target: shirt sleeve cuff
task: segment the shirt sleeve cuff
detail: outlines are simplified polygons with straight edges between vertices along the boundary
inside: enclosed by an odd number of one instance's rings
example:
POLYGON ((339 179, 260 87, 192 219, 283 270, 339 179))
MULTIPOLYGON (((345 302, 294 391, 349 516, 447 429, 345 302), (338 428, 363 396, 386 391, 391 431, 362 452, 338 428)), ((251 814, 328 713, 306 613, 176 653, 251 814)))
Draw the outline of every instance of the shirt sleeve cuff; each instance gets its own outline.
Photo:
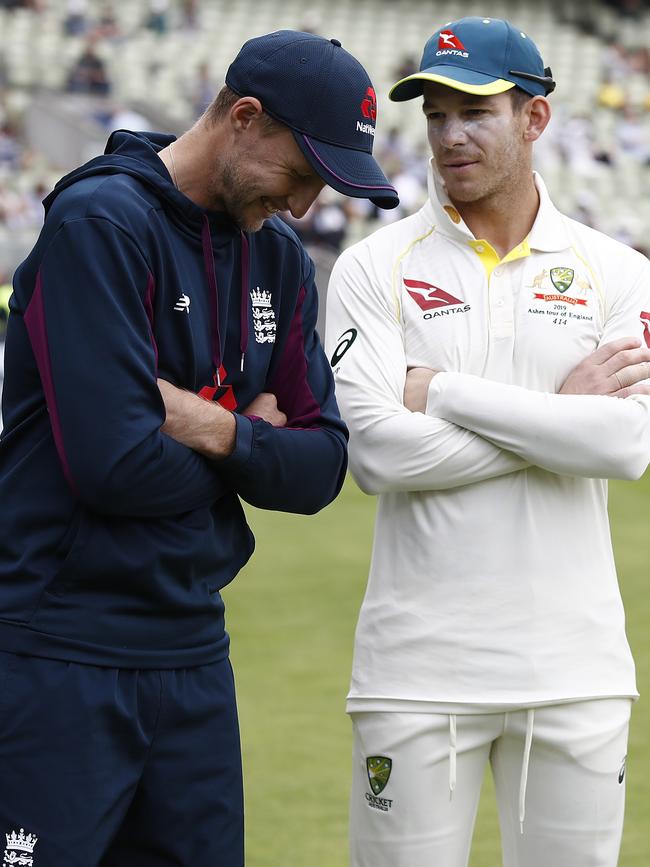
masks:
POLYGON ((445 418, 442 412, 444 389, 445 391, 445 385, 453 375, 445 372, 439 372, 431 380, 428 389, 427 401, 425 409, 425 414, 429 416, 445 418))
POLYGON ((250 460, 252 452, 254 437, 254 431, 253 420, 245 415, 234 414, 236 423, 235 442, 235 446, 231 454, 227 457, 220 460, 219 465, 225 468, 242 466, 250 460))

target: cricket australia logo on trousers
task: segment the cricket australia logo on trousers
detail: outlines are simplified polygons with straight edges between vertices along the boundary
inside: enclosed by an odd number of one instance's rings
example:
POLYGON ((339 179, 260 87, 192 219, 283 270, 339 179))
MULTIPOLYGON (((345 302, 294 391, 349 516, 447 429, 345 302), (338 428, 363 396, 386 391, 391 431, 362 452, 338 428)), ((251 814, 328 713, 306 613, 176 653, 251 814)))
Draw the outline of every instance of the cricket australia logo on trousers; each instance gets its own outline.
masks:
POLYGON ((373 794, 367 792, 365 796, 369 807, 383 812, 387 812, 392 808, 393 800, 382 797, 379 797, 387 785, 392 771, 392 760, 385 756, 372 756, 366 758, 366 769, 369 783, 373 794))
POLYGON ((271 292, 263 290, 258 287, 250 293, 252 304, 253 325, 256 343, 275 343, 276 327, 275 313, 271 305, 271 292))
POLYGON ((34 863, 33 852, 39 837, 32 833, 25 834, 24 828, 20 828, 19 832, 13 831, 9 834, 5 834, 6 840, 6 846, 2 865, 15 865, 15 867, 33 867, 34 863))

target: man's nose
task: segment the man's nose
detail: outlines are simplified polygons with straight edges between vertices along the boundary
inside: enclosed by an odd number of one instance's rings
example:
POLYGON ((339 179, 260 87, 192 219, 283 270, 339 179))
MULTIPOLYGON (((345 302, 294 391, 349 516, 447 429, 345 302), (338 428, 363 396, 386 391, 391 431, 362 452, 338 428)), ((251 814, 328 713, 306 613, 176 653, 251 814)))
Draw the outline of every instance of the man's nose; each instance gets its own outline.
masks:
POLYGON ((295 219, 299 219, 305 215, 318 196, 324 185, 321 181, 305 184, 291 194, 288 199, 288 204, 290 212, 295 219))
POLYGON ((440 134, 440 142, 444 147, 449 148, 465 143, 467 139, 467 133, 464 122, 460 117, 447 117, 443 123, 440 134))

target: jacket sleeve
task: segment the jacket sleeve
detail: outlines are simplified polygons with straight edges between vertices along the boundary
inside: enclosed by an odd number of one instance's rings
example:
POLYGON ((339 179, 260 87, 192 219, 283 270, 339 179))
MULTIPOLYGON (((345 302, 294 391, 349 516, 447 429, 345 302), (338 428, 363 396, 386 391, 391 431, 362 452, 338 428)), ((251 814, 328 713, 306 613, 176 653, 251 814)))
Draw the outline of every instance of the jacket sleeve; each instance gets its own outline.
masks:
POLYGON ((350 429, 350 469, 361 489, 372 494, 394 491, 442 490, 477 482, 523 469, 529 465, 525 460, 446 419, 408 411, 402 403, 407 367, 402 324, 398 321, 390 294, 381 286, 391 275, 375 275, 372 259, 361 246, 344 251, 332 272, 328 293, 326 348, 335 372, 337 397, 344 418, 350 429))
POLYGON ((156 382, 156 359, 154 341, 145 306, 145 293, 152 276, 138 248, 126 234, 105 219, 87 218, 66 222, 56 233, 43 256, 33 292, 24 317, 45 394, 54 439, 64 473, 73 492, 88 507, 107 514, 153 517, 176 514, 213 503, 225 490, 222 480, 210 462, 160 432, 166 413, 156 382))
MULTIPOLYGON (((501 448, 508 449, 535 465, 557 473, 599 478, 637 479, 644 473, 650 461, 650 396, 636 395, 623 399, 597 395, 567 395, 542 393, 461 374, 446 373, 435 375, 429 388, 427 413, 448 419, 486 438, 501 448)), ((607 312, 600 345, 622 337, 636 336, 650 347, 650 263, 645 262, 632 285, 620 291, 607 312)))
POLYGON ((334 499, 342 486, 347 466, 347 429, 341 420, 335 398, 332 373, 315 330, 318 302, 311 264, 309 275, 300 291, 288 335, 272 379, 266 389, 276 396, 279 408, 287 415, 287 426, 278 429, 262 419, 237 416, 236 448, 232 455, 218 463, 220 474, 245 501, 259 508, 306 514, 315 513, 334 499))

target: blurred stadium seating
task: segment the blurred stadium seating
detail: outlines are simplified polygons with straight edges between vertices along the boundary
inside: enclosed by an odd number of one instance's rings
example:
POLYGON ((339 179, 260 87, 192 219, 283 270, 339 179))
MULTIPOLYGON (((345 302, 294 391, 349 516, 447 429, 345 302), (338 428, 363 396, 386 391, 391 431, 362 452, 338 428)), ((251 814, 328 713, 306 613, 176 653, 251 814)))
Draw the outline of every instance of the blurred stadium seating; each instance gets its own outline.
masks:
MULTIPOLYGON (((157 128, 179 133, 194 121, 209 90, 217 91, 228 63, 248 37, 282 27, 308 29, 337 38, 366 65, 377 89, 380 107, 376 151, 389 175, 398 180, 405 204, 398 216, 415 209, 422 201, 426 145, 421 114, 413 103, 389 103, 386 92, 404 68, 418 62, 424 40, 437 25, 466 14, 509 17, 535 38, 558 83, 552 126, 539 144, 537 162, 557 203, 564 211, 643 249, 650 227, 650 15, 647 0, 560 0, 543 4, 530 0, 494 0, 490 2, 439 0, 301 0, 134 0, 110 3, 97 0, 0 0, 0 283, 7 279, 34 239, 42 215, 37 201, 63 172, 102 150, 108 132, 117 126, 157 128), (107 82, 105 95, 81 92, 75 72, 88 45, 107 82)), ((378 215, 361 204, 337 202, 346 227, 324 257, 370 230, 378 215)))

